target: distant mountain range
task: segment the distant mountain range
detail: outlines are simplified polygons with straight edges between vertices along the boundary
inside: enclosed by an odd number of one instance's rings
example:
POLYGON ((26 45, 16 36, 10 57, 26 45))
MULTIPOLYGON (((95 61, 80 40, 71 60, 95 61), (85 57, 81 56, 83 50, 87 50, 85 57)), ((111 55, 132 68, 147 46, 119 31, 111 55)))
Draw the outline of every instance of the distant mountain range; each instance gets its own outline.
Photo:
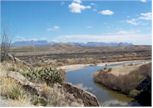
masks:
POLYGON ((118 42, 112 42, 108 43, 104 42, 94 42, 80 43, 71 43, 73 42, 69 43, 61 43, 49 42, 45 40, 40 40, 36 41, 33 40, 29 41, 17 41, 13 43, 13 46, 17 46, 15 47, 20 46, 44 46, 53 45, 57 44, 55 45, 60 44, 58 45, 63 44, 72 45, 79 46, 90 47, 94 47, 109 46, 127 46, 134 45, 132 43, 122 42, 116 43, 118 42))
POLYGON ((89 47, 95 47, 108 46, 127 46, 134 45, 132 43, 122 42, 117 43, 115 42, 105 43, 107 42, 88 42, 86 43, 71 43, 74 45, 84 46, 89 47))
POLYGON ((44 40, 40 40, 36 41, 33 40, 29 41, 15 41, 13 44, 13 46, 45 46, 50 44, 48 41, 44 40))

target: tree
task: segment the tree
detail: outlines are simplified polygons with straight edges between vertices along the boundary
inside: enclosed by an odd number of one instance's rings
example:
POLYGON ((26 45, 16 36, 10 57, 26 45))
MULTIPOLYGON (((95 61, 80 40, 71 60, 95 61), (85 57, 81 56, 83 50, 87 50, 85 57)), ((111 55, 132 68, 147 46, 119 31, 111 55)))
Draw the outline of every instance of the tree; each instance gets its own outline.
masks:
POLYGON ((6 32, 5 30, 2 34, 1 32, 1 59, 0 57, 1 61, 2 62, 8 59, 8 55, 10 50, 11 42, 11 41, 9 36, 6 32))

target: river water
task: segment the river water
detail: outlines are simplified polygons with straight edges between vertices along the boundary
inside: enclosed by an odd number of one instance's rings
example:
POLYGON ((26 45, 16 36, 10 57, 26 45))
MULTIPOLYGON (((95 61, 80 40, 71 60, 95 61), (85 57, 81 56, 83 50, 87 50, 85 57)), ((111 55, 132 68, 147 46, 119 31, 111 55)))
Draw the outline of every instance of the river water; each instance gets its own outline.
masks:
MULTIPOLYGON (((128 97, 125 95, 115 91, 108 89, 105 87, 101 85, 94 82, 93 77, 93 73, 94 73, 99 70, 104 68, 104 66, 90 66, 86 67, 82 69, 75 70, 66 72, 66 81, 71 83, 75 85, 77 85, 86 90, 94 94, 97 98, 99 102, 102 106, 139 106, 139 104, 132 98, 128 97)), ((120 64, 109 65, 107 66, 112 67, 118 65, 124 64, 122 63, 118 63, 120 64)), ((126 64, 129 63, 134 63, 131 61, 127 62, 125 62, 126 64)), ((136 60, 135 62, 137 62, 136 60)), ((138 62, 140 62, 139 60, 138 62)))

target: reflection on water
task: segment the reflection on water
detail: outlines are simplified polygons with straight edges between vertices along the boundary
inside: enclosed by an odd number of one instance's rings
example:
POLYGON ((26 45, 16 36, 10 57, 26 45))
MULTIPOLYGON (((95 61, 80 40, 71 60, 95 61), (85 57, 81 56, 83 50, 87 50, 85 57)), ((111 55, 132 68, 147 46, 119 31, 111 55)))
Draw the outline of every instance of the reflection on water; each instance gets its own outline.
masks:
MULTIPOLYGON (((101 105, 102 105, 102 104, 107 106, 108 104, 108 106, 113 104, 114 106, 117 105, 124 106, 129 105, 132 100, 133 102, 133 98, 128 97, 125 95, 115 91, 108 89, 105 87, 101 85, 94 82, 93 79, 93 73, 101 69, 103 69, 103 66, 99 67, 101 66, 89 66, 87 67, 82 69, 66 72, 66 79, 67 81, 72 83, 73 84, 77 85, 86 90, 94 94, 95 94, 101 105)), ((121 65, 119 64, 113 64, 115 65, 110 65, 110 67, 117 65, 121 65)), ((129 63, 131 62, 126 62, 129 63)), ((132 61, 131 63, 133 63, 132 61)))
POLYGON ((127 96, 116 91, 111 90, 99 84, 95 83, 96 85, 107 92, 112 98, 113 99, 117 99, 118 101, 129 102, 133 100, 133 98, 127 97, 127 96))

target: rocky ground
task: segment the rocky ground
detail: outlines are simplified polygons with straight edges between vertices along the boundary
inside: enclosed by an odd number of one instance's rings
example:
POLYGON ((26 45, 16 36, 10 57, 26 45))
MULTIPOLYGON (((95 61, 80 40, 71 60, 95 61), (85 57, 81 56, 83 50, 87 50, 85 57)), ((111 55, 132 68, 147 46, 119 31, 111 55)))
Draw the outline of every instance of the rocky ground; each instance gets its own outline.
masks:
POLYGON ((51 75, 55 75, 51 71, 46 73, 45 72, 46 70, 40 70, 45 73, 39 73, 38 74, 37 71, 28 71, 32 69, 26 63, 15 58, 15 61, 10 61, 4 62, 0 64, 0 85, 1 93, 0 97, 1 101, 0 106, 50 106, 99 106, 99 104, 96 97, 90 93, 83 90, 73 85, 63 81, 59 83, 56 79, 60 77, 57 77, 58 74, 56 74, 51 81, 54 81, 51 83, 45 82, 48 75, 53 74, 51 75), (32 72, 36 72, 36 73, 32 73, 35 75, 30 76, 31 80, 27 75, 31 75, 32 72), (40 79, 40 77, 41 77, 45 76, 43 75, 47 74, 46 77, 40 79), (36 79, 34 80, 31 79, 36 79))

